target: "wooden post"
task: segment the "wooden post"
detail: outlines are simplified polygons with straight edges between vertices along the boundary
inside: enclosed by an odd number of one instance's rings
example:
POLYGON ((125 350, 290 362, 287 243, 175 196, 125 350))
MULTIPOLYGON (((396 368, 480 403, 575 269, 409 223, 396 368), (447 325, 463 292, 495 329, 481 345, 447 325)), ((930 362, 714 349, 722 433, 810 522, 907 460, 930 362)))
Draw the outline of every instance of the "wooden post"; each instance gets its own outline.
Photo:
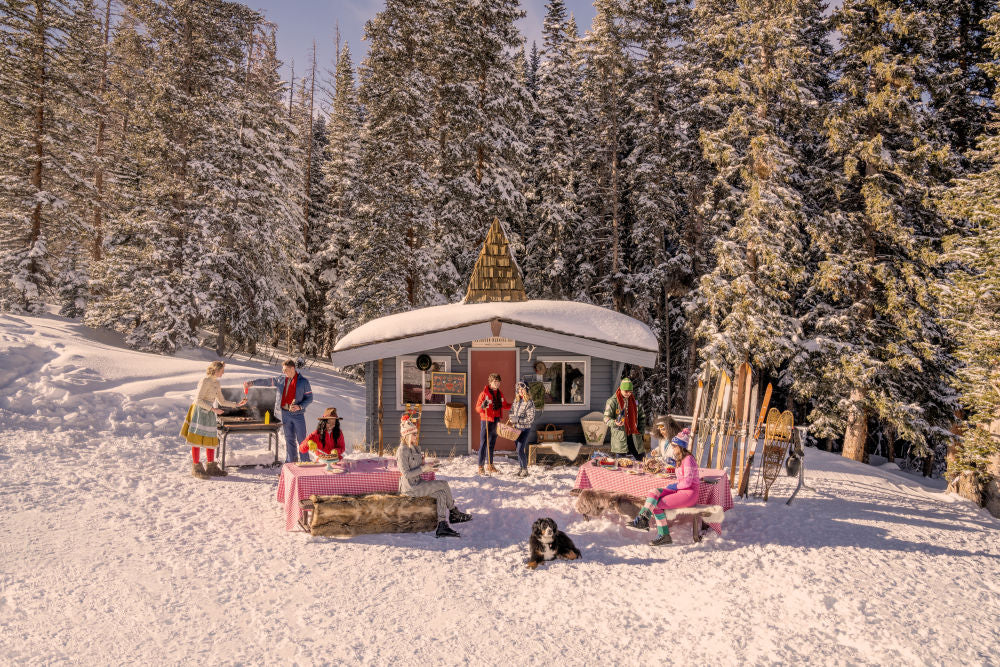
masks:
POLYGON ((378 363, 377 392, 377 416, 378 438, 378 451, 380 458, 383 454, 383 394, 382 390, 383 384, 383 360, 379 358, 378 363))

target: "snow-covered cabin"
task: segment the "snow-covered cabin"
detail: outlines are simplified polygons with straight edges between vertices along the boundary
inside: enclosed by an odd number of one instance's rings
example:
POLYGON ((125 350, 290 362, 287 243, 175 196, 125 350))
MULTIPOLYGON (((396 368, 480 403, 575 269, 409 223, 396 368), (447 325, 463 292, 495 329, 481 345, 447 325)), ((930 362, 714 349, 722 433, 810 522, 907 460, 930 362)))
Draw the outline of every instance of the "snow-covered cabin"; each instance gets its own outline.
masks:
MULTIPOLYGON (((509 252, 508 241, 499 222, 494 220, 474 269, 464 302, 418 309, 373 320, 348 333, 337 344, 331 359, 337 367, 364 363, 366 388, 366 442, 393 448, 398 441, 398 422, 408 403, 422 403, 421 448, 443 454, 479 451, 480 419, 473 406, 490 373, 497 372, 502 376, 501 391, 511 401, 517 379, 543 385, 545 408, 537 413, 535 426, 576 423, 590 411, 602 411, 607 398, 614 392, 625 364, 653 367, 658 353, 658 340, 647 326, 634 318, 594 305, 570 301, 526 300, 520 271, 509 252), (465 395, 434 394, 431 385, 433 371, 465 374, 465 395), (445 405, 453 401, 467 405, 467 423, 461 435, 444 424, 445 405), (425 371, 417 367, 422 354, 430 357, 431 367, 425 371)), ((500 439, 496 450, 513 449, 513 443, 500 439)), ((532 433, 527 442, 536 441, 532 433)))

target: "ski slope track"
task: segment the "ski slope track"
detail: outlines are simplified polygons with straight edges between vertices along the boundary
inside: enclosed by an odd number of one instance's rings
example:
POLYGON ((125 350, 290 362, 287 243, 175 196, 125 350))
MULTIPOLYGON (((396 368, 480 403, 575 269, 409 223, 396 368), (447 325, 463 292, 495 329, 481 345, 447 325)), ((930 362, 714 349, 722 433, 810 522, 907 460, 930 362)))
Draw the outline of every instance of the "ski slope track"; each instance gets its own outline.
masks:
MULTIPOLYGON (((0 315, 0 664, 233 664, 662 664, 1000 665, 1000 521, 942 488, 887 466, 871 467, 807 448, 807 489, 786 507, 794 480, 780 477, 768 501, 737 501, 724 522, 724 534, 693 545, 688 529, 674 530, 675 545, 657 549, 610 518, 585 521, 571 509, 575 468, 535 468, 525 481, 514 478, 515 465, 502 463, 500 477, 477 478, 472 456, 445 460, 439 472, 473 522, 457 525, 461 539, 435 539, 432 534, 372 535, 343 540, 283 531, 282 508, 276 501, 277 470, 261 466, 232 469, 229 478, 201 481, 190 476, 190 452, 176 433, 212 353, 193 349, 172 358, 130 351, 116 335, 61 318, 0 315), (581 561, 546 563, 533 572, 524 568, 531 522, 551 516, 584 553, 581 561)), ((339 408, 350 449, 363 434, 364 389, 338 376, 312 370, 316 401, 306 417, 311 426, 326 404, 339 408)), ((231 361, 221 384, 228 386, 281 369, 231 361)), ((229 461, 252 463, 268 457, 258 446, 234 438, 229 461)))

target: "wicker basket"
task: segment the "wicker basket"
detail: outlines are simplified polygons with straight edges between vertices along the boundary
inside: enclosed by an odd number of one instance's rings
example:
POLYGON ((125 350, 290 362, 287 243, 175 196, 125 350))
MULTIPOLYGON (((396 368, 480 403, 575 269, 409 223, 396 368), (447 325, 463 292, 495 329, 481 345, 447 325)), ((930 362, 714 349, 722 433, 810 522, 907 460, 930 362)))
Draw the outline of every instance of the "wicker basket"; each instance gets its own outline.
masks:
POLYGON ((539 443, 547 443, 562 442, 564 433, 564 429, 557 429, 555 425, 551 424, 547 424, 544 428, 537 431, 537 438, 539 443))
POLYGON ((460 436, 468 422, 468 418, 467 407, 465 403, 457 402, 448 402, 445 406, 444 419, 445 425, 449 432, 453 429, 457 429, 460 436))
POLYGON ((523 431, 514 427, 509 422, 497 423, 497 433, 499 437, 512 441, 516 441, 523 431))

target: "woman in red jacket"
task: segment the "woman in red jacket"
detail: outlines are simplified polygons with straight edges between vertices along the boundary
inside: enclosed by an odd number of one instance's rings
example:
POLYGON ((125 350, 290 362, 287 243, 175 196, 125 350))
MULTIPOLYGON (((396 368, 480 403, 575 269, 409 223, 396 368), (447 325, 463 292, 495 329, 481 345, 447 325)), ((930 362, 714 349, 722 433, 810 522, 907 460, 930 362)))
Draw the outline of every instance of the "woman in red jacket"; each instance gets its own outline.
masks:
POLYGON ((336 451, 340 458, 344 458, 345 448, 345 440, 339 424, 340 419, 337 414, 336 408, 327 408, 319 420, 316 429, 305 438, 300 446, 300 452, 306 453, 311 449, 310 444, 315 443, 315 452, 326 454, 336 451))
POLYGON ((476 409, 481 419, 481 425, 480 444, 478 462, 479 466, 477 471, 479 475, 494 474, 498 471, 493 464, 493 456, 497 435, 496 427, 502 416, 502 411, 512 407, 504 398, 500 390, 501 378, 498 373, 491 373, 486 386, 480 394, 476 403, 476 409), (483 464, 487 462, 485 469, 483 464))

